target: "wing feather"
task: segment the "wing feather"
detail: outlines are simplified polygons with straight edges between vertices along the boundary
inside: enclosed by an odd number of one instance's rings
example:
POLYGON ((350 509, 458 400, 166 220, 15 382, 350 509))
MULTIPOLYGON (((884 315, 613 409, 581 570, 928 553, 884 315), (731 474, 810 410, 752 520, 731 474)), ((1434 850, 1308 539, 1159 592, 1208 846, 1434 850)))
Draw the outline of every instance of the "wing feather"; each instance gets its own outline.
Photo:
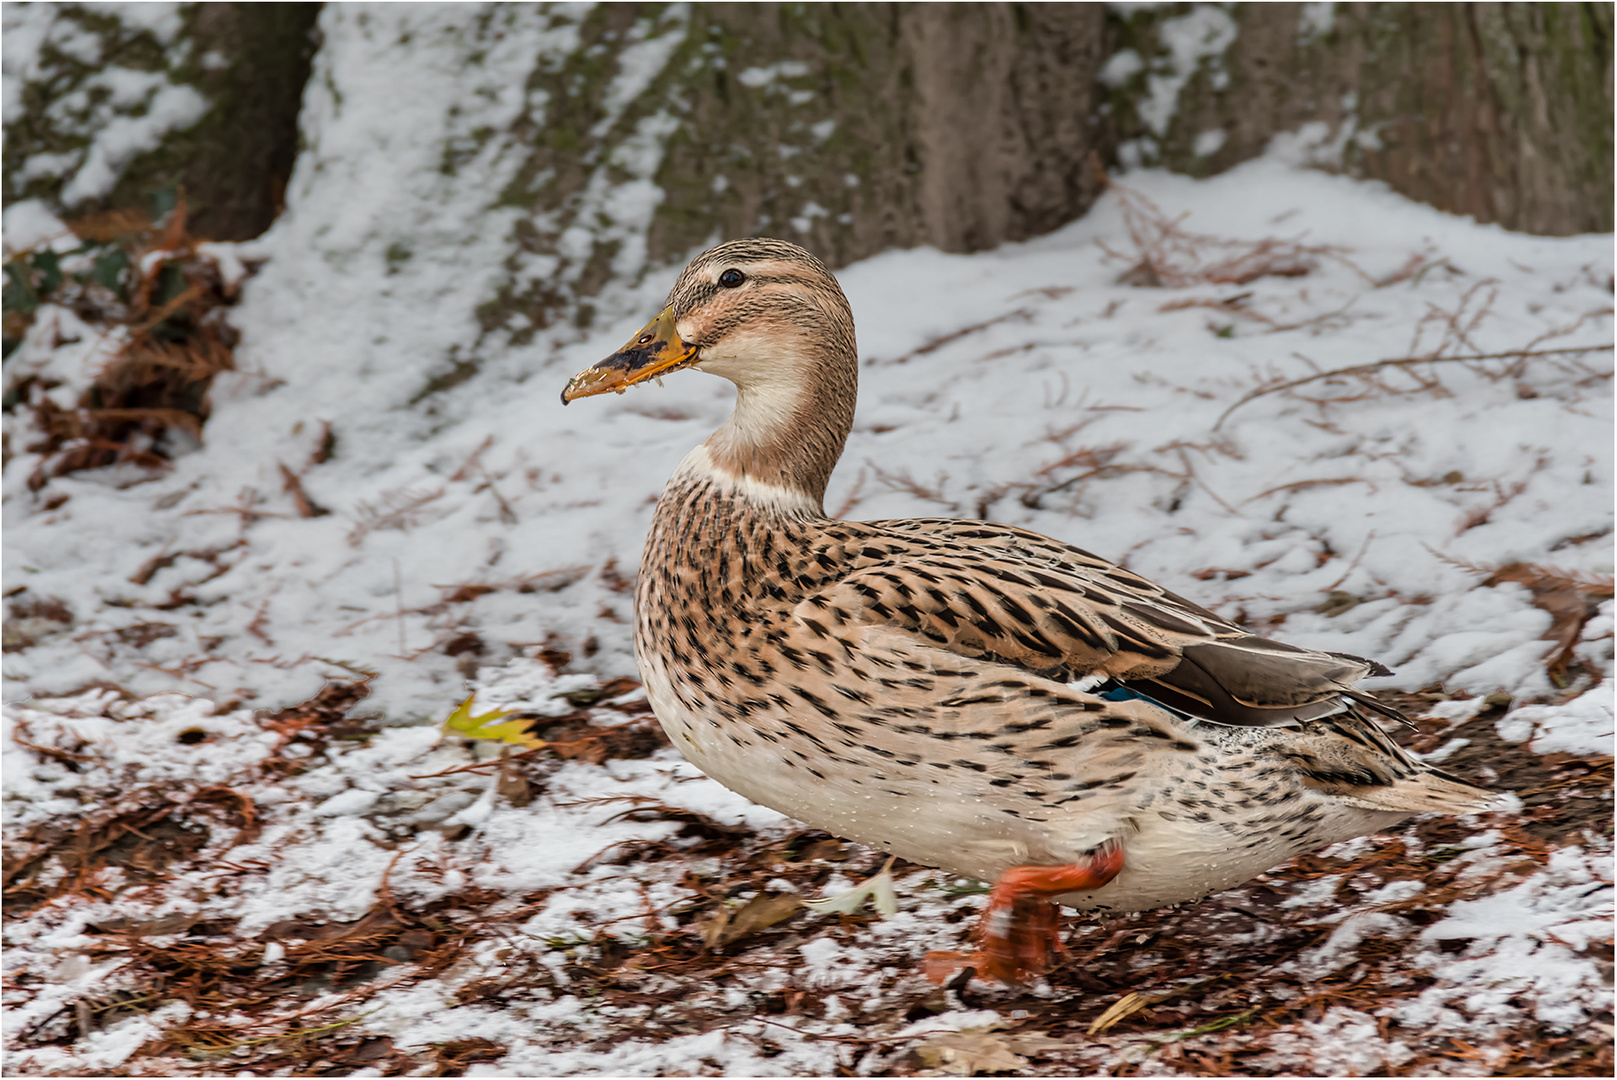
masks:
POLYGON ((1237 726, 1296 724, 1339 713, 1353 700, 1401 721, 1402 715, 1351 686, 1362 678, 1390 673, 1378 663, 1351 655, 1307 649, 1255 636, 1216 614, 1092 553, 1013 526, 947 519, 862 522, 860 539, 845 538, 842 565, 854 567, 805 603, 835 612, 839 622, 891 627, 959 655, 1013 665, 1034 672, 1073 678, 1099 675, 1122 682, 1143 695, 1197 717, 1237 726))

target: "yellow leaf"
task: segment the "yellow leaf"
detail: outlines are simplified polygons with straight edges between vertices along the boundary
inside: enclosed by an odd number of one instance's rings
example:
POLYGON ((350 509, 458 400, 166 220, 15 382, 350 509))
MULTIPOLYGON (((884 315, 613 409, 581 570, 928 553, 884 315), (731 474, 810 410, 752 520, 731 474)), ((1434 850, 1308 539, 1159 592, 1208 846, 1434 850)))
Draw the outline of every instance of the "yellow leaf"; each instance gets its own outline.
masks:
POLYGON ((471 738, 492 740, 532 748, 540 748, 546 745, 545 741, 532 735, 530 722, 525 719, 499 723, 503 718, 514 714, 518 710, 503 710, 495 709, 477 716, 472 715, 472 706, 475 699, 475 693, 462 702, 444 721, 445 731, 471 738))
POLYGON ((1147 1008, 1160 999, 1143 995, 1136 992, 1130 992, 1119 999, 1093 1021, 1088 1030, 1088 1034, 1092 1036, 1103 1032, 1135 1013, 1147 1008))

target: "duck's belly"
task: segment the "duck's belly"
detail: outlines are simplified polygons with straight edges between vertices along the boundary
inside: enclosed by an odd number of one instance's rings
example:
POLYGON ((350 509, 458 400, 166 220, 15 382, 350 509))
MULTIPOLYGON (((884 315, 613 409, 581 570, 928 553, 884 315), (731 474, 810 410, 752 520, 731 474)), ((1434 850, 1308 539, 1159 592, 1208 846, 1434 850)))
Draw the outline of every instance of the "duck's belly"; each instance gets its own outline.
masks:
POLYGON ((1271 806, 1226 807, 1203 822, 1165 792, 1141 793, 1123 804, 1091 805, 1041 821, 1005 813, 1002 803, 920 775, 891 775, 878 784, 810 753, 812 746, 774 741, 732 723, 717 723, 681 702, 659 660, 641 656, 642 677, 651 705, 675 747, 704 773, 747 798, 830 833, 954 874, 990 882, 1015 865, 1072 865, 1107 840, 1123 846, 1124 868, 1109 884, 1093 892, 1065 894, 1059 902, 1080 909, 1132 911, 1195 900, 1239 884, 1303 852, 1388 827, 1407 815, 1360 810, 1305 789, 1281 809, 1271 806))
POLYGON ((878 783, 810 755, 807 761, 797 759, 797 747, 774 743, 729 724, 720 725, 681 702, 659 662, 642 655, 640 662, 642 681, 654 711, 676 749, 712 779, 751 800, 834 835, 898 855, 907 860, 971 878, 992 881, 1007 868, 1019 865, 1061 865, 1102 842, 1108 833, 1103 825, 1089 830, 1029 822, 1009 817, 984 801, 940 784, 917 783, 896 777, 878 783))
POLYGON ((1134 816, 1132 829, 1120 837, 1124 851, 1124 869, 1102 889, 1059 896, 1059 903, 1082 910, 1136 911, 1195 900, 1238 885, 1301 854, 1343 840, 1388 828, 1409 815, 1364 810, 1317 797, 1281 822, 1270 821, 1265 814, 1207 824, 1144 810, 1134 816))

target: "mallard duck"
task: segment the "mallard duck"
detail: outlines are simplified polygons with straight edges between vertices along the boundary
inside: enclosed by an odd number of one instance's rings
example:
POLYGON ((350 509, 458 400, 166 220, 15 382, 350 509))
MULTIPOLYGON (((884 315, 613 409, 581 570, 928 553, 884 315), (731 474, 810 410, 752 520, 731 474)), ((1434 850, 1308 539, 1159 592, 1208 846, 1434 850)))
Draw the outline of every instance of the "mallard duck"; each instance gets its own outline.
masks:
POLYGON ((1268 641, 1114 563, 1065 543, 1008 524, 940 518, 854 522, 828 517, 822 498, 854 421, 858 366, 852 310, 831 271, 802 247, 758 237, 724 243, 696 257, 677 278, 663 310, 621 350, 569 380, 563 403, 690 369, 728 378, 738 390, 731 418, 681 461, 658 501, 640 567, 635 606, 635 654, 650 703, 673 744, 702 771, 737 793, 820 829, 956 875, 994 882, 972 953, 930 955, 928 973, 942 979, 969 963, 982 976, 1010 983, 1042 970, 1060 953, 1056 906, 1126 912, 1195 899, 1240 883, 1298 854, 1385 828, 1416 812, 1475 812, 1491 800, 1483 790, 1414 759, 1378 723, 1403 717, 1352 684, 1389 671, 1371 660, 1268 641))

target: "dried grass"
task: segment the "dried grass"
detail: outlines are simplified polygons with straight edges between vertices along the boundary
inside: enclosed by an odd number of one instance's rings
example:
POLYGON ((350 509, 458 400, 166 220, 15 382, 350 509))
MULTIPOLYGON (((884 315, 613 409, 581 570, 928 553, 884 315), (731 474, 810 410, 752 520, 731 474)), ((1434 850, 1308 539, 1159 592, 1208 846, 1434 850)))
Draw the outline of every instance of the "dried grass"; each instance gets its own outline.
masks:
MULTIPOLYGON (((138 884, 164 881, 171 866, 188 861, 209 844, 220 823, 235 829, 219 851, 238 845, 256 835, 257 815, 252 799, 229 787, 209 786, 187 789, 141 787, 113 799, 101 808, 74 819, 55 819, 30 827, 7 844, 3 876, 5 909, 8 916, 23 915, 41 905, 68 896, 109 898, 113 888, 105 883, 110 869, 118 868, 122 880, 138 884)), ((70 765, 87 759, 71 751, 38 747, 42 753, 70 765)))
MULTIPOLYGON (((184 196, 160 225, 129 211, 103 214, 72 224, 78 238, 123 256, 125 264, 105 279, 80 280, 39 271, 45 257, 39 252, 21 252, 6 265, 9 273, 39 292, 36 300, 68 306, 81 318, 104 331, 116 347, 71 409, 60 407, 43 393, 51 387, 26 379, 16 386, 7 408, 28 407, 41 437, 27 448, 43 457, 28 481, 29 490, 40 491, 55 476, 127 462, 153 472, 167 469, 173 429, 199 440, 210 410, 207 393, 215 375, 234 369, 235 333, 222 316, 237 299, 237 286, 227 282, 216 261, 198 249, 201 240, 188 232, 184 196)), ((6 338, 20 337, 33 313, 8 312, 6 338)))
POLYGON ((1100 174, 1104 186, 1116 196, 1133 251, 1118 251, 1104 243, 1100 245, 1107 256, 1128 265, 1118 283, 1143 287, 1182 288, 1201 284, 1242 285, 1264 277, 1300 277, 1312 273, 1323 259, 1331 259, 1349 266, 1362 275, 1345 256, 1346 249, 1330 245, 1308 245, 1295 240, 1268 238, 1257 241, 1241 241, 1188 231, 1181 226, 1185 216, 1170 218, 1145 194, 1100 174))
POLYGON ((446 494, 446 489, 441 487, 433 490, 402 488, 382 493, 377 505, 361 500, 354 510, 355 522, 347 537, 349 544, 356 547, 371 532, 384 529, 407 531, 417 526, 430 509, 431 505, 446 494))
MULTIPOLYGON (((1520 349, 1491 353, 1479 353, 1451 356, 1410 356, 1386 359, 1316 373, 1302 378, 1268 384, 1249 392, 1223 411, 1213 426, 1215 432, 1235 410, 1255 399, 1272 394, 1288 391, 1316 382, 1333 379, 1357 378, 1375 390, 1388 393, 1409 393, 1374 380, 1375 373, 1385 369, 1401 369, 1410 372, 1417 381, 1419 391, 1444 393, 1436 381, 1419 373, 1419 366, 1440 363, 1477 363, 1495 360, 1516 360, 1518 365, 1534 358, 1612 351, 1614 343, 1537 350, 1520 349)), ((1358 395, 1320 399, 1321 403, 1340 403, 1363 399, 1368 393, 1358 395)), ((1485 369, 1476 369, 1492 378, 1504 377, 1487 373, 1485 369)))
POLYGON ((869 461, 868 466, 879 483, 891 490, 904 492, 915 498, 942 506, 951 514, 960 512, 960 503, 950 499, 943 493, 948 481, 948 474, 940 473, 934 483, 930 486, 916 479, 906 471, 890 472, 869 461))
MULTIPOLYGON (((1428 393, 1442 398, 1451 394, 1426 365, 1463 362, 1471 371, 1494 382, 1521 379, 1530 360, 1550 360, 1582 378, 1579 385, 1610 379, 1611 371, 1599 371, 1570 358, 1600 352, 1612 352, 1613 343, 1546 348, 1540 348, 1545 342, 1574 333, 1591 320, 1611 315, 1611 307, 1586 312, 1572 323, 1545 331, 1517 349, 1483 352, 1473 337, 1492 312, 1498 296, 1498 281, 1485 279, 1470 286, 1451 310, 1428 302, 1427 311, 1414 328, 1408 354, 1315 373, 1301 378, 1273 381, 1248 392, 1222 412, 1212 428, 1216 431, 1235 410, 1254 400, 1272 394, 1292 391, 1315 382, 1355 380, 1361 388, 1353 393, 1322 398, 1303 398, 1321 406, 1364 400, 1382 394, 1428 393), (1415 384, 1411 387, 1397 387, 1380 378, 1382 373, 1396 369, 1415 384), (1491 367, 1493 361, 1510 361, 1491 367)), ((1520 397, 1537 396, 1529 386, 1518 387, 1520 397)), ((1185 301, 1181 306, 1196 306, 1196 301, 1185 301)))
POLYGON ((1544 657, 1547 672, 1556 686, 1564 688, 1570 685, 1576 649, 1587 622, 1597 614, 1601 601, 1612 599, 1617 580, 1611 575, 1553 566, 1539 563, 1516 562, 1500 565, 1471 563, 1429 549, 1438 559, 1468 572, 1486 576, 1482 584, 1490 587, 1512 582, 1525 586, 1532 593, 1534 605, 1550 615, 1553 622, 1542 638, 1555 644, 1544 657))

